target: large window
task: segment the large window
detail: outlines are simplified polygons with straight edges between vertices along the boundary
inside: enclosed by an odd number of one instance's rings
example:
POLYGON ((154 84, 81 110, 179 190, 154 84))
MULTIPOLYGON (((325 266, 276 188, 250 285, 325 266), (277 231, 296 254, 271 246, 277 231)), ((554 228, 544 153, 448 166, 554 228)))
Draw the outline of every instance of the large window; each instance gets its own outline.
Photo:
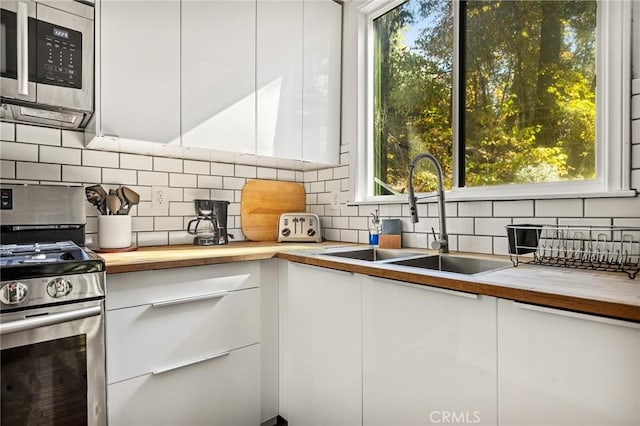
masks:
MULTIPOLYGON (((621 102, 622 94, 607 92, 603 79, 623 75, 613 73, 610 55, 597 25, 609 25, 615 19, 599 10, 603 5, 595 1, 514 1, 472 0, 457 2, 446 0, 409 0, 391 3, 369 16, 371 41, 369 54, 370 78, 369 169, 367 177, 371 195, 401 194, 407 192, 409 161, 419 152, 432 152, 442 164, 447 189, 486 187, 503 188, 523 184, 560 184, 570 182, 603 182, 606 172, 604 143, 615 143, 603 130, 615 123, 608 122, 606 102, 621 102), (598 68, 596 64, 604 59, 605 65, 598 68)), ((426 162, 415 171, 414 184, 419 192, 435 191, 435 171, 426 162)))

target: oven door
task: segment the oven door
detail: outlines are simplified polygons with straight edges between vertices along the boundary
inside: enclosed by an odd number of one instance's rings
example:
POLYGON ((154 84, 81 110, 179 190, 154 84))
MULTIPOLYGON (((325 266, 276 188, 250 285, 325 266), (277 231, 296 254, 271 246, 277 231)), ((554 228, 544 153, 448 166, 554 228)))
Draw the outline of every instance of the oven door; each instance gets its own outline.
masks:
POLYGON ((1 380, 0 396, 1 402, 0 425, 42 424, 61 425, 106 425, 106 397, 104 331, 104 299, 90 302, 70 304, 56 307, 0 314, 1 380))
POLYGON ((0 4, 0 82, 3 97, 28 101, 36 101, 36 4, 28 0, 3 0, 0 4))

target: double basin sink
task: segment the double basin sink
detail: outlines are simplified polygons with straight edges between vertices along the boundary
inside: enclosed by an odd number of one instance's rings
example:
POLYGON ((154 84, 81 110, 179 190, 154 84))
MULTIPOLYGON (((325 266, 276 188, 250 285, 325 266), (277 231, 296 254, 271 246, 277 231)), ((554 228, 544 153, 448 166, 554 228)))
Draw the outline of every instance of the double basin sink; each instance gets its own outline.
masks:
POLYGON ((369 248, 364 249, 337 251, 328 251, 320 254, 327 256, 371 262, 378 264, 393 265, 408 267, 425 270, 433 270, 468 275, 472 275, 494 271, 512 266, 511 262, 453 255, 445 255, 441 254, 431 255, 427 255, 423 253, 402 250, 369 248))

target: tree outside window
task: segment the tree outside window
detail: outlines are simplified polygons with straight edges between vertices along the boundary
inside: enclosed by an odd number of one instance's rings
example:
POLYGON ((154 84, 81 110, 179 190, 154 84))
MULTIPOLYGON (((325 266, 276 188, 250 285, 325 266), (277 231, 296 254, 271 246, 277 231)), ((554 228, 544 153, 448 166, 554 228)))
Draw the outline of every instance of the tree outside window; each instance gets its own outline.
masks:
MULTIPOLYGON (((479 186, 595 179, 595 95, 596 1, 494 1, 472 0, 461 3, 459 16, 454 18, 452 2, 444 0, 410 0, 373 20, 374 36, 374 169, 375 195, 406 192, 410 159, 419 152, 430 151, 442 163, 448 188, 453 187, 453 175, 457 173, 459 186, 479 186), (454 130, 452 117, 453 63, 458 63, 460 107, 458 128, 454 130), (459 59, 454 61, 454 19, 459 19, 459 59), (453 132, 458 135, 459 169, 454 170, 453 132)), ((420 192, 434 191, 436 183, 434 171, 423 165, 416 175, 414 183, 420 192)))

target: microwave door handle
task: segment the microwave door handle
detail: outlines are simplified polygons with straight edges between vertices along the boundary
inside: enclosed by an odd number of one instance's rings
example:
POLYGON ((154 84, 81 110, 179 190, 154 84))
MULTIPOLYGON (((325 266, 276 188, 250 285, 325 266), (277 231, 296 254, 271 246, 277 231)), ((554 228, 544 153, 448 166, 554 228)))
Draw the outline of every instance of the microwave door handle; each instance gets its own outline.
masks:
POLYGON ((29 43, 28 39, 29 35, 28 28, 28 4, 20 1, 17 4, 17 71, 18 93, 20 95, 29 95, 28 78, 29 65, 28 62, 28 47, 29 43))

